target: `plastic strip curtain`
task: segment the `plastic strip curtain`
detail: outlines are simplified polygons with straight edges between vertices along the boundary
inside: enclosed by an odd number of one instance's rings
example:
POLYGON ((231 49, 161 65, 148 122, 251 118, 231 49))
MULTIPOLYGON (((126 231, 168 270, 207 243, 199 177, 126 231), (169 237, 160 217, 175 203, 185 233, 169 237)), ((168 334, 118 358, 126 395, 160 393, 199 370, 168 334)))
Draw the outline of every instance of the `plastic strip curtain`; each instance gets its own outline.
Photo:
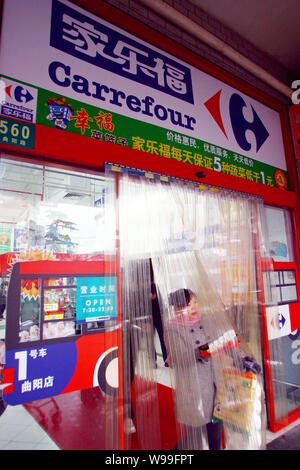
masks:
MULTIPOLYGON (((214 449, 220 447, 223 432, 226 449, 265 449, 266 417, 265 413, 261 350, 261 308, 256 275, 257 228, 264 229, 260 219, 264 205, 259 198, 211 188, 201 189, 193 183, 184 181, 167 182, 150 174, 140 176, 138 171, 122 170, 119 176, 119 196, 120 244, 122 271, 122 300, 123 356, 124 384, 124 416, 130 417, 132 406, 130 395, 132 363, 135 374, 135 420, 141 448, 159 448, 159 410, 154 405, 156 398, 153 340, 149 294, 150 281, 149 258, 151 258, 163 318, 177 422, 177 441, 175 449, 214 449)), ((275 348, 272 359, 281 364, 280 351, 275 348)))
MULTIPOLYGON (((178 182, 170 186, 168 199, 174 200, 173 207, 168 203, 170 227, 163 236, 165 243, 165 252, 153 261, 165 311, 165 328, 171 363, 174 373, 176 411, 179 424, 178 447, 184 449, 215 449, 220 447, 220 426, 217 422, 222 422, 227 449, 264 449, 266 427, 262 378, 256 373, 261 356, 258 301, 255 277, 255 255, 252 235, 251 214, 252 206, 259 203, 257 199, 223 191, 197 191, 194 184, 178 182), (254 359, 253 349, 260 356, 254 359)), ((157 227, 158 221, 150 224, 157 227)))
MULTIPOLYGON (((112 184, 107 184, 104 196, 104 208, 101 216, 104 220, 105 231, 101 234, 103 246, 103 251, 105 263, 104 276, 104 280, 102 280, 102 291, 105 297, 103 308, 109 318, 104 322, 105 328, 103 332, 104 352, 100 359, 100 365, 98 371, 98 378, 94 377, 94 382, 100 383, 100 392, 104 406, 101 407, 101 416, 99 416, 99 426, 101 426, 104 435, 103 439, 104 449, 109 450, 124 449, 124 443, 123 425, 124 419, 122 411, 123 409, 122 365, 119 359, 122 355, 122 344, 121 340, 122 330, 122 320, 120 307, 121 297, 119 277, 118 238, 116 235, 118 232, 118 228, 116 215, 117 211, 117 192, 116 182, 114 177, 108 178, 112 184)), ((93 327, 97 328, 97 321, 93 327)))
POLYGON ((157 389, 153 324, 152 319, 151 287, 150 252, 148 248, 147 225, 143 224, 143 219, 139 224, 139 214, 145 210, 144 199, 141 200, 142 206, 140 206, 140 196, 141 188, 140 181, 126 175, 116 173, 117 197, 116 205, 117 223, 117 235, 116 246, 118 246, 117 255, 121 258, 119 264, 121 297, 120 304, 122 335, 122 351, 120 355, 122 359, 122 387, 123 403, 119 404, 119 409, 123 417, 123 427, 120 434, 124 439, 124 449, 161 449, 159 418, 159 405, 157 389))

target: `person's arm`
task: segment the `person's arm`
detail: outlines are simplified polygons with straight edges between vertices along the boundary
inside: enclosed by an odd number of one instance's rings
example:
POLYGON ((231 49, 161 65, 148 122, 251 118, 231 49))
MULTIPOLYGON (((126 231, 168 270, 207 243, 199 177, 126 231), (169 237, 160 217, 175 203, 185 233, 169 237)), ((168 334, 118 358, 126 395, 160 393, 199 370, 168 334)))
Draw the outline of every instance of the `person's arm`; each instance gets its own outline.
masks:
POLYGON ((185 330, 180 331, 180 327, 172 327, 170 328, 166 328, 165 335, 165 341, 168 353, 168 362, 171 366, 176 367, 183 367, 185 368, 190 367, 195 364, 195 359, 198 354, 198 348, 194 349, 190 344, 187 338, 185 338, 185 330))

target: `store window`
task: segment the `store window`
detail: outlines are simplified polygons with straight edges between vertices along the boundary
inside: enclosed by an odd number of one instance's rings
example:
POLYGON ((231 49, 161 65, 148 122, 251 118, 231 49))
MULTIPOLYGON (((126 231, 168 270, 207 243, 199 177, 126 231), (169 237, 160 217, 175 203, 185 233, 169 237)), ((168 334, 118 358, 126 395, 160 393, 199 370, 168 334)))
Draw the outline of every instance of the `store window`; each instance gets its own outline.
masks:
POLYGON ((270 286, 270 290, 266 291, 266 305, 271 307, 275 298, 278 305, 290 304, 298 301, 298 289, 296 279, 296 273, 295 269, 276 269, 272 272, 264 271, 264 284, 270 286))
MULTIPOLYGON (((0 267, 1 271, 0 290, 0 338, 4 339, 6 308, 6 298, 9 277, 14 263, 21 261, 54 260, 75 262, 80 261, 97 261, 103 259, 103 254, 113 250, 115 224, 114 213, 108 221, 104 211, 104 206, 107 198, 114 193, 114 182, 107 176, 36 164, 18 160, 2 154, 0 165, 0 267)), ((67 277, 22 279, 20 298, 20 326, 19 341, 42 340, 56 336, 65 336, 77 334, 80 329, 76 323, 76 275, 67 277)), ((90 323, 89 328, 97 327, 98 323, 90 323)))
POLYGON ((292 228, 290 214, 287 209, 268 206, 266 206, 265 210, 268 233, 269 252, 275 262, 289 262, 294 261, 294 256, 292 232, 292 228))
POLYGON ((57 278, 48 278, 27 279, 21 281, 20 308, 20 325, 19 338, 20 342, 34 341, 65 337, 81 333, 80 327, 76 326, 76 278, 71 277, 57 278), (29 288, 35 289, 34 296, 23 295, 29 288), (42 330, 42 337, 39 335, 42 330))
POLYGON ((29 279, 23 280, 21 284, 20 303, 20 330, 19 334, 20 342, 25 342, 31 340, 37 340, 41 337, 39 333, 40 329, 41 303, 41 285, 40 280, 36 278, 37 279, 29 279))
MULTIPOLYGON (((283 208, 266 206, 265 209, 268 237, 269 252, 273 260, 272 270, 264 270, 264 277, 265 295, 267 310, 267 315, 269 315, 268 325, 269 345, 271 350, 275 348, 279 349, 275 342, 280 340, 280 347, 283 370, 281 377, 276 377, 273 373, 273 390, 282 385, 287 399, 287 411, 291 417, 300 411, 300 370, 299 351, 300 317, 299 282, 298 267, 295 262, 295 245, 290 210, 283 208), (273 310, 271 306, 275 299, 278 307, 273 310), (269 314, 272 310, 278 319, 269 314)), ((274 407, 277 419, 282 412, 280 401, 282 401, 279 395, 274 394, 274 407)))

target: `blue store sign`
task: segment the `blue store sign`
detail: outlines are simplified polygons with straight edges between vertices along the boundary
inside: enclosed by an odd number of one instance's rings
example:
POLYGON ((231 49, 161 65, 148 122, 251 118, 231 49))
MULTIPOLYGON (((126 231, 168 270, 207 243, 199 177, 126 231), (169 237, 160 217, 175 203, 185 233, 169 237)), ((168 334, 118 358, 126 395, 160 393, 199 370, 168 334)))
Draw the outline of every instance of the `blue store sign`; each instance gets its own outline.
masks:
POLYGON ((117 317, 117 276, 100 276, 98 277, 83 277, 77 278, 76 319, 77 323, 82 323, 107 320, 117 317))

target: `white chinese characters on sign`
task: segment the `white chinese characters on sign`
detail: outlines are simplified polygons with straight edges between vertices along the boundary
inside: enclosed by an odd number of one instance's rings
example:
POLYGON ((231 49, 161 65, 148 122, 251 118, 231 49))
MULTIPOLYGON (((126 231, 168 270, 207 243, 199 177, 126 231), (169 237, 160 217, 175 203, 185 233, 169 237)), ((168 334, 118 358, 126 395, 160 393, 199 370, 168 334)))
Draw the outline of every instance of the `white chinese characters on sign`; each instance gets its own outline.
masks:
POLYGON ((21 391, 22 393, 26 392, 30 392, 37 389, 42 389, 46 388, 53 387, 54 383, 54 377, 52 376, 48 376, 44 378, 33 379, 32 381, 26 380, 26 381, 22 383, 21 391))
POLYGON ((114 46, 111 54, 105 53, 105 48, 110 45, 110 37, 105 33, 96 29, 93 25, 87 22, 83 23, 67 14, 63 14, 63 23, 69 27, 63 27, 63 32, 62 39, 72 44, 75 50, 86 55, 94 58, 98 55, 121 66, 122 70, 132 75, 137 75, 140 70, 147 76, 156 81, 159 86, 163 87, 167 87, 176 93, 183 95, 187 94, 187 85, 185 81, 185 71, 171 64, 166 62, 160 57, 151 58, 148 52, 137 47, 132 44, 119 38, 114 46))
POLYGON ((40 357, 42 359, 47 356, 47 348, 42 348, 36 349, 32 349, 28 352, 26 351, 19 351, 15 353, 15 359, 17 359, 19 363, 19 367, 18 380, 24 380, 21 386, 21 394, 39 389, 43 389, 55 386, 54 385, 54 376, 50 376, 35 378, 31 380, 27 380, 27 354, 31 359, 36 360, 40 357))
POLYGON ((101 285, 97 286, 93 285, 89 287, 89 286, 86 285, 80 286, 80 290, 82 295, 102 293, 104 294, 107 293, 115 293, 116 291, 116 286, 111 284, 107 285, 101 285))

